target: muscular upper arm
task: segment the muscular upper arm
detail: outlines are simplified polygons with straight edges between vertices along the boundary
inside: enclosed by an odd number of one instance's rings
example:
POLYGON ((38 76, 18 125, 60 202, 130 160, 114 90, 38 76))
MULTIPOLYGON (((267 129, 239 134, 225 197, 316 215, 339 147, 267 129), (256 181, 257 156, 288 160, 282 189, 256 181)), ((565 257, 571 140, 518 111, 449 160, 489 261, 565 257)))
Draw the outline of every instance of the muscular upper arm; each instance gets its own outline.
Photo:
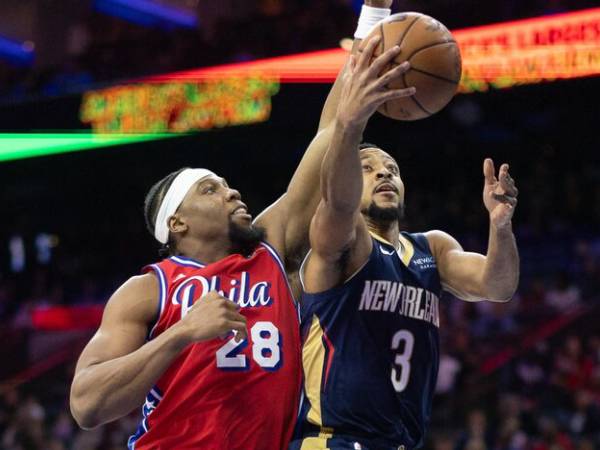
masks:
POLYGON ((85 348, 77 363, 76 374, 88 367, 126 355, 136 350, 144 344, 148 331, 148 326, 155 318, 159 292, 157 277, 150 273, 131 278, 114 293, 105 307, 101 324, 97 332, 85 348))
POLYGON ((286 193, 259 215, 254 222, 258 225, 265 228, 269 241, 284 258, 300 253, 308 244, 308 231, 311 220, 320 198, 319 177, 322 160, 331 139, 332 125, 319 131, 308 147, 302 160, 294 174, 287 189, 286 193))
MULTIPOLYGON (((321 115, 317 133, 310 143, 302 159, 292 177, 285 194, 256 218, 256 224, 266 229, 269 241, 286 261, 290 259, 302 259, 308 246, 308 232, 311 221, 320 199, 320 172, 323 159, 331 141, 334 130, 334 119, 337 111, 343 83, 343 76, 347 67, 347 63, 340 72, 326 99, 321 115)), ((355 53, 359 49, 356 42, 351 52, 355 53)))
POLYGON ((306 264, 304 274, 304 285, 306 292, 322 292, 342 283, 366 261, 371 251, 372 243, 366 224, 359 211, 347 212, 336 210, 322 200, 318 207, 310 227, 311 254, 306 264))
POLYGON ((483 277, 485 262, 485 256, 477 253, 465 252, 459 243, 453 237, 446 233, 438 230, 434 230, 426 233, 425 235, 435 258, 443 288, 464 300, 471 301, 478 301, 484 299, 483 288, 483 277))

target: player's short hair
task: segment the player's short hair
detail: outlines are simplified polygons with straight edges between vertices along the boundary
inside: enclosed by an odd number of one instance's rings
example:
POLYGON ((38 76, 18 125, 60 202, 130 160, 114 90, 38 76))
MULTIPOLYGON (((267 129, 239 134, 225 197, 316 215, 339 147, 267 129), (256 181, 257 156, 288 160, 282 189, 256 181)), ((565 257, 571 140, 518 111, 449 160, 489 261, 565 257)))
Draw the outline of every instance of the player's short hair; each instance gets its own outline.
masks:
MULTIPOLYGON (((144 205, 144 215, 146 226, 150 234, 154 237, 157 215, 161 204, 167 192, 174 180, 181 172, 188 168, 183 168, 169 174, 153 185, 145 196, 144 205)), ((159 256, 168 256, 171 252, 172 246, 169 241, 167 244, 163 245, 159 251, 159 256)))
POLYGON ((363 149, 373 148, 378 149, 384 151, 378 145, 367 142, 364 142, 359 145, 359 150, 365 150, 363 149))

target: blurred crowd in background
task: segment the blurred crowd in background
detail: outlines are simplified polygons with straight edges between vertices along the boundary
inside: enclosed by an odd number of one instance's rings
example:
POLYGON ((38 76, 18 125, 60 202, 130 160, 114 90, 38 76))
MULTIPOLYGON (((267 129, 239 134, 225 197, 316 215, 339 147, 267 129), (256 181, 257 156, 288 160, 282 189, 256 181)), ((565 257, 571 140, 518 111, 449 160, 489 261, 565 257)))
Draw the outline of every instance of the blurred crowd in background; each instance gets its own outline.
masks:
MULTIPOLYGON (((590 450, 600 446, 600 336, 598 332, 598 299, 581 296, 582 289, 575 283, 565 284, 564 277, 550 280, 531 279, 509 305, 465 304, 448 296, 444 298, 444 318, 442 322, 442 353, 431 428, 427 448, 437 450, 590 450), (566 315, 573 315, 574 321, 549 339, 531 338, 540 327, 548 327, 566 315), (513 356, 502 362, 503 353, 508 352, 513 356), (500 358, 497 367, 494 360, 500 358)), ((93 431, 80 431, 68 412, 68 393, 73 367, 72 363, 59 365, 43 375, 43 379, 34 379, 17 387, 5 386, 0 390, 0 448, 7 450, 121 450, 140 420, 140 411, 135 411, 127 417, 93 431)))
MULTIPOLYGON (((600 440, 600 334, 589 334, 584 338, 571 334, 564 334, 553 342, 543 342, 510 363, 498 373, 485 376, 479 370, 477 358, 469 346, 477 338, 458 332, 453 338, 452 350, 443 353, 434 410, 433 425, 425 448, 435 450, 597 450, 600 440)), ((124 443, 136 428, 139 417, 138 410, 118 421, 91 431, 80 431, 68 412, 67 396, 71 367, 51 373, 55 382, 42 388, 34 384, 19 388, 4 388, 0 394, 0 448, 8 450, 113 450, 126 448, 124 443)))
MULTIPOLYGON (((566 179, 558 183, 547 182, 548 173, 556 173, 558 162, 549 155, 532 172, 536 175, 517 179, 521 192, 543 192, 548 198, 532 198, 523 193, 515 221, 515 227, 521 253, 522 277, 518 293, 509 304, 469 303, 460 301, 447 294, 443 297, 441 334, 442 354, 430 439, 426 448, 440 450, 588 450, 600 446, 600 337, 597 326, 600 315, 600 237, 597 233, 600 220, 593 208, 578 208, 572 203, 585 202, 588 195, 597 195, 593 188, 597 181, 591 172, 587 180, 580 168, 572 168, 561 175, 566 179), (550 203, 540 208, 544 213, 538 218, 535 204, 550 203), (531 183, 544 183, 544 189, 532 190, 531 183), (589 213, 589 220, 581 221, 582 211, 589 213)), ((93 431, 79 431, 68 412, 68 390, 74 365, 70 359, 68 364, 60 364, 43 375, 15 388, 7 386, 0 390, 0 448, 8 450, 111 450, 122 447, 140 419, 139 410, 117 422, 93 431)), ((0 309, 3 340, 16 339, 25 346, 40 345, 31 324, 32 311, 57 305, 103 305, 111 292, 132 272, 119 266, 102 267, 102 250, 81 246, 78 251, 61 249, 60 244, 53 251, 52 264, 35 263, 22 273, 6 274, 0 284, 0 309)), ((448 188, 443 183, 424 190, 408 183, 406 227, 413 231, 429 229, 433 224, 455 234, 468 250, 486 251, 487 217, 480 203, 480 192, 464 181, 469 170, 457 167, 448 188)), ((115 250, 104 236, 100 241, 103 246, 115 250)), ((42 333, 44 342, 48 342, 50 333, 42 333)), ((517 172, 529 173, 526 165, 517 172)))

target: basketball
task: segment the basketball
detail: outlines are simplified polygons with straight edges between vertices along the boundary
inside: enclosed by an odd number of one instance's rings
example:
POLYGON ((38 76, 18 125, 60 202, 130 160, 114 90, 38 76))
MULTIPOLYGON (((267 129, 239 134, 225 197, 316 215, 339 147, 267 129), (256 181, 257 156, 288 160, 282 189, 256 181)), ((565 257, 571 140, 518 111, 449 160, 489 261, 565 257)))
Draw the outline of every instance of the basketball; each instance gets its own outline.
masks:
POLYGON ((387 86, 395 90, 414 86, 417 93, 413 96, 392 100, 387 102, 379 108, 379 112, 388 117, 399 120, 412 121, 428 117, 438 112, 446 106, 456 93, 461 76, 462 66, 459 48, 452 35, 444 25, 431 17, 416 12, 408 12, 390 16, 375 27, 363 42, 361 49, 375 35, 381 35, 381 41, 374 53, 374 58, 397 44, 400 48, 400 53, 386 71, 408 60, 411 66, 408 72, 387 86))

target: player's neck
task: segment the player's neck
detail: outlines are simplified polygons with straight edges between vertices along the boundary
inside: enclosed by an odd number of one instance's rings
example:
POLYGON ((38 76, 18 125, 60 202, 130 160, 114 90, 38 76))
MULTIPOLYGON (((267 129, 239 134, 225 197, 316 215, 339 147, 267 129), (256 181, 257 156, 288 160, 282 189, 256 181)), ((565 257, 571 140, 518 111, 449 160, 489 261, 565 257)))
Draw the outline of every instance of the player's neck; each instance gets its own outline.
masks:
POLYGON ((228 241, 210 240, 188 239, 184 238, 177 244, 178 254, 185 257, 191 258, 204 264, 210 264, 229 256, 230 252, 230 245, 228 241))
POLYGON ((366 216, 366 221, 369 231, 379 237, 390 243, 397 249, 398 249, 400 245, 399 238, 399 225, 398 221, 388 222, 376 222, 366 216))

